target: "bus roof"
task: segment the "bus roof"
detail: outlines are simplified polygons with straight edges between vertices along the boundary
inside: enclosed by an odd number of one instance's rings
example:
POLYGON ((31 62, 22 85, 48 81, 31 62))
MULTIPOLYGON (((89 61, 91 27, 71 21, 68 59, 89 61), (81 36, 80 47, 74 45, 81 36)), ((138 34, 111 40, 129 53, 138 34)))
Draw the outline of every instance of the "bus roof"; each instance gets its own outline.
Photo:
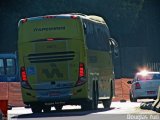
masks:
POLYGON ((64 14, 52 15, 47 15, 43 16, 33 17, 22 19, 19 21, 22 22, 22 23, 27 21, 28 20, 41 20, 45 18, 69 18, 76 19, 77 18, 88 19, 96 22, 105 23, 104 19, 102 17, 94 15, 87 15, 80 13, 72 13, 68 14, 64 14))

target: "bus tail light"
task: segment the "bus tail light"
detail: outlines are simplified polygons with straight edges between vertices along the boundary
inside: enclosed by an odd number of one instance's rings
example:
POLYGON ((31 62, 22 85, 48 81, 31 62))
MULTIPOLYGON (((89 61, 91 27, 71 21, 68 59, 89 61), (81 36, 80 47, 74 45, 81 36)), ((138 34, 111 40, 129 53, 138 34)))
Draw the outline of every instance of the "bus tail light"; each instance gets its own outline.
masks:
POLYGON ((26 23, 27 22, 27 18, 21 20, 22 23, 26 23))
POLYGON ((20 70, 21 76, 21 83, 22 87, 30 89, 31 87, 29 83, 28 84, 27 74, 25 68, 26 67, 21 67, 21 72, 20 70))
POLYGON ((77 19, 78 17, 74 15, 70 17, 73 19, 77 19))
POLYGON ((45 15, 47 16, 43 16, 43 18, 49 18, 47 19, 54 18, 55 18, 55 16, 49 15, 45 15))
POLYGON ((47 38, 47 41, 53 41, 55 39, 53 38, 47 38))
POLYGON ((135 89, 141 89, 141 86, 139 82, 136 82, 135 85, 135 89))
POLYGON ((77 81, 75 86, 79 86, 85 83, 86 81, 85 68, 85 67, 84 63, 80 63, 79 66, 78 80, 77 81))

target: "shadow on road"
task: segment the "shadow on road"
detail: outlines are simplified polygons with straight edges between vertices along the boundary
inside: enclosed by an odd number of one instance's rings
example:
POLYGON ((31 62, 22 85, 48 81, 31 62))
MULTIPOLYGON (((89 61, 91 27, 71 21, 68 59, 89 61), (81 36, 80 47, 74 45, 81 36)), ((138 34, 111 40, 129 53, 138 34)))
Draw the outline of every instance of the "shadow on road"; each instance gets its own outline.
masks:
POLYGON ((94 113, 109 111, 109 110, 116 109, 114 108, 107 109, 101 108, 100 108, 96 110, 84 111, 80 109, 76 110, 78 109, 74 110, 76 109, 68 110, 56 111, 54 110, 48 113, 45 113, 41 112, 43 113, 28 114, 20 115, 12 117, 13 118, 38 118, 53 117, 64 117, 79 116, 83 116, 94 113))

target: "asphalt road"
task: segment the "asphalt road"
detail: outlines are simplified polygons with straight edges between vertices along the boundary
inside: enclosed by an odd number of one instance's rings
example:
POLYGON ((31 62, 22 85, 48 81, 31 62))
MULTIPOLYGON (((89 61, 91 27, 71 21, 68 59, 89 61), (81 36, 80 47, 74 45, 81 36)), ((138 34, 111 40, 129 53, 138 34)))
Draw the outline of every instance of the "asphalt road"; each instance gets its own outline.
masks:
POLYGON ((54 107, 53 107, 51 112, 50 113, 32 114, 31 109, 26 109, 22 107, 13 108, 13 109, 8 111, 8 120, 159 120, 160 118, 160 114, 150 110, 143 110, 139 108, 141 101, 136 103, 132 103, 128 101, 126 102, 112 102, 111 108, 109 109, 103 109, 102 103, 98 105, 98 110, 86 111, 82 111, 80 108, 80 106, 65 106, 61 112, 59 112, 55 111, 54 107))

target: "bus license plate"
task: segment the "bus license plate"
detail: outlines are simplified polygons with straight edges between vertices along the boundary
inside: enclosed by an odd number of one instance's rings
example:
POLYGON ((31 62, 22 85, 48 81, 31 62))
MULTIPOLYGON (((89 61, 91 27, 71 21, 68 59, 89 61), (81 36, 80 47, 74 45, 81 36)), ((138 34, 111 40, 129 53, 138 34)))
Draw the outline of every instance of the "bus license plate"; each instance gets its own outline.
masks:
POLYGON ((49 96, 57 96, 61 94, 57 91, 51 91, 53 92, 49 92, 49 96))
POLYGON ((155 94, 157 92, 153 91, 147 91, 147 94, 155 94))

